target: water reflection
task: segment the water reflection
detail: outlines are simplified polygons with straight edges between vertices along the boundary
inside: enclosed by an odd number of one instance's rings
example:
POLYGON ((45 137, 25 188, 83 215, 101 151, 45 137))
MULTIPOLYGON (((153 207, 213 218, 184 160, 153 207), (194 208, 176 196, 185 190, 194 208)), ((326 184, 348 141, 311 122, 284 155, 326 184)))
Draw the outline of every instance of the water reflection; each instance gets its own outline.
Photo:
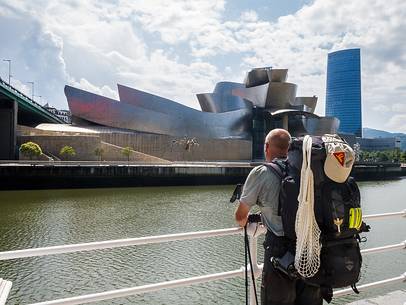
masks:
MULTIPOLYGON (((153 235, 231 227, 235 225, 232 217, 235 206, 227 202, 234 186, 203 186, 199 187, 180 187, 31 191, 0 192, 0 250, 6 250, 153 235)), ((242 237, 237 236, 224 237, 123 248, 0 262, 0 276, 14 281, 9 304, 21 304, 127 287, 240 268, 244 261, 242 237)), ((105 304, 244 304, 244 279, 233 279, 203 285, 169 290, 99 303, 105 304)), ((361 183, 364 214, 405 209, 403 198, 406 186, 406 179, 383 183, 361 183)), ((385 254, 373 255, 364 258, 362 283, 399 275, 406 270, 406 254, 399 251, 385 254)), ((386 221, 371 221, 372 228, 366 247, 395 243, 405 239, 406 223, 403 219, 393 219, 386 221)), ((338 304, 355 299, 354 295, 334 302, 338 304)), ((374 293, 389 290, 385 288, 374 293)))

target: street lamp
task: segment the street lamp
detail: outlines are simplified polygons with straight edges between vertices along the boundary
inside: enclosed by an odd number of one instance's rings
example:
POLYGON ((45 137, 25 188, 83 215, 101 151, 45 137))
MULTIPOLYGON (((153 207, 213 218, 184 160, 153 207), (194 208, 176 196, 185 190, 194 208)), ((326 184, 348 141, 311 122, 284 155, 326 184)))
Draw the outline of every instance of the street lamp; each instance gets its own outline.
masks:
POLYGON ((8 62, 9 67, 8 80, 8 84, 11 85, 10 81, 11 79, 11 59, 3 59, 3 61, 8 62))
POLYGON ((41 95, 35 95, 35 97, 39 98, 39 102, 41 105, 42 97, 41 95))
POLYGON ((32 98, 31 98, 33 102, 34 100, 34 82, 32 81, 28 82, 26 82, 32 85, 32 98))

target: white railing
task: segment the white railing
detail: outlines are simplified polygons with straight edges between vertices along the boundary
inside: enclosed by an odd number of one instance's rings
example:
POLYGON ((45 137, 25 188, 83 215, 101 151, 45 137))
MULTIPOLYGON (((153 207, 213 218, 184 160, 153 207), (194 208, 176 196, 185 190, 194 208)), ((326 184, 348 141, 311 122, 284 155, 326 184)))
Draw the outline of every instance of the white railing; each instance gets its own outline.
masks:
MULTIPOLYGON (((87 251, 148 244, 213 237, 242 234, 243 228, 229 228, 216 230, 154 236, 86 243, 29 249, 0 252, 0 260, 8 260, 20 258, 87 251)), ((61 304, 68 305, 89 303, 140 294, 164 289, 187 286, 238 277, 243 277, 245 274, 245 267, 236 270, 206 275, 151 284, 85 295, 37 303, 31 305, 51 305, 61 304)), ((265 228, 255 223, 253 223, 248 226, 247 232, 250 237, 249 241, 250 245, 254 275, 258 277, 261 273, 264 264, 258 265, 257 260, 257 237, 266 232, 265 228)), ((361 251, 363 255, 382 252, 391 251, 399 249, 406 249, 406 240, 396 244, 367 249, 361 251)), ((358 287, 360 291, 383 285, 399 282, 406 282, 406 272, 400 276, 382 281, 362 285, 358 287)), ((375 219, 398 216, 406 216, 406 209, 400 212, 370 215, 363 216, 364 219, 375 219)), ((0 305, 4 304, 1 300, 6 298, 11 287, 11 282, 7 281, 2 281, 7 283, 7 289, 2 292, 1 285, 0 288, 0 305)), ((350 293, 353 289, 345 289, 333 292, 335 297, 350 293)), ((255 298, 253 288, 251 282, 250 291, 250 304, 255 304, 255 298)), ((249 272, 250 267, 246 266, 249 272)))
POLYGON ((12 286, 12 282, 10 281, 4 280, 0 278, 0 303, 1 305, 5 304, 8 295, 10 291, 12 286))

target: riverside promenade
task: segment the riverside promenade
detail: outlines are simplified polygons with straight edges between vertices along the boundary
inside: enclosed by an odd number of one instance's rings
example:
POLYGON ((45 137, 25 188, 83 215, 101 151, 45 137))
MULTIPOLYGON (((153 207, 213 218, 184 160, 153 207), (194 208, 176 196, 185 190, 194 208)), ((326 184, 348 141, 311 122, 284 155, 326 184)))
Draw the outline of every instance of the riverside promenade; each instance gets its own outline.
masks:
MULTIPOLYGON (((0 165, 0 189, 37 189, 70 188, 117 187, 146 186, 206 185, 214 185, 243 183, 250 170, 261 162, 175 162, 167 164, 158 164, 115 162, 96 162, 92 161, 74 162, 65 161, 61 162, 23 161, 12 161, 6 162, 2 161, 0 165)), ((406 175, 405 168, 395 163, 357 163, 353 169, 352 174, 358 181, 393 179, 401 177, 406 175)))

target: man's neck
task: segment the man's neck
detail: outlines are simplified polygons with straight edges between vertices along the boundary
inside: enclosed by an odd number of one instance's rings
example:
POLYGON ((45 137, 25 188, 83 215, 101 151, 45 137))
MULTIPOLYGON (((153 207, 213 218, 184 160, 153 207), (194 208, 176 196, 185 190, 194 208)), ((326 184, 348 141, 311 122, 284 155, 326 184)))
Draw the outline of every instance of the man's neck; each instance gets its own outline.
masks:
POLYGON ((275 159, 285 159, 288 157, 285 155, 278 155, 276 156, 270 156, 269 160, 268 158, 267 161, 268 162, 270 162, 275 159))

